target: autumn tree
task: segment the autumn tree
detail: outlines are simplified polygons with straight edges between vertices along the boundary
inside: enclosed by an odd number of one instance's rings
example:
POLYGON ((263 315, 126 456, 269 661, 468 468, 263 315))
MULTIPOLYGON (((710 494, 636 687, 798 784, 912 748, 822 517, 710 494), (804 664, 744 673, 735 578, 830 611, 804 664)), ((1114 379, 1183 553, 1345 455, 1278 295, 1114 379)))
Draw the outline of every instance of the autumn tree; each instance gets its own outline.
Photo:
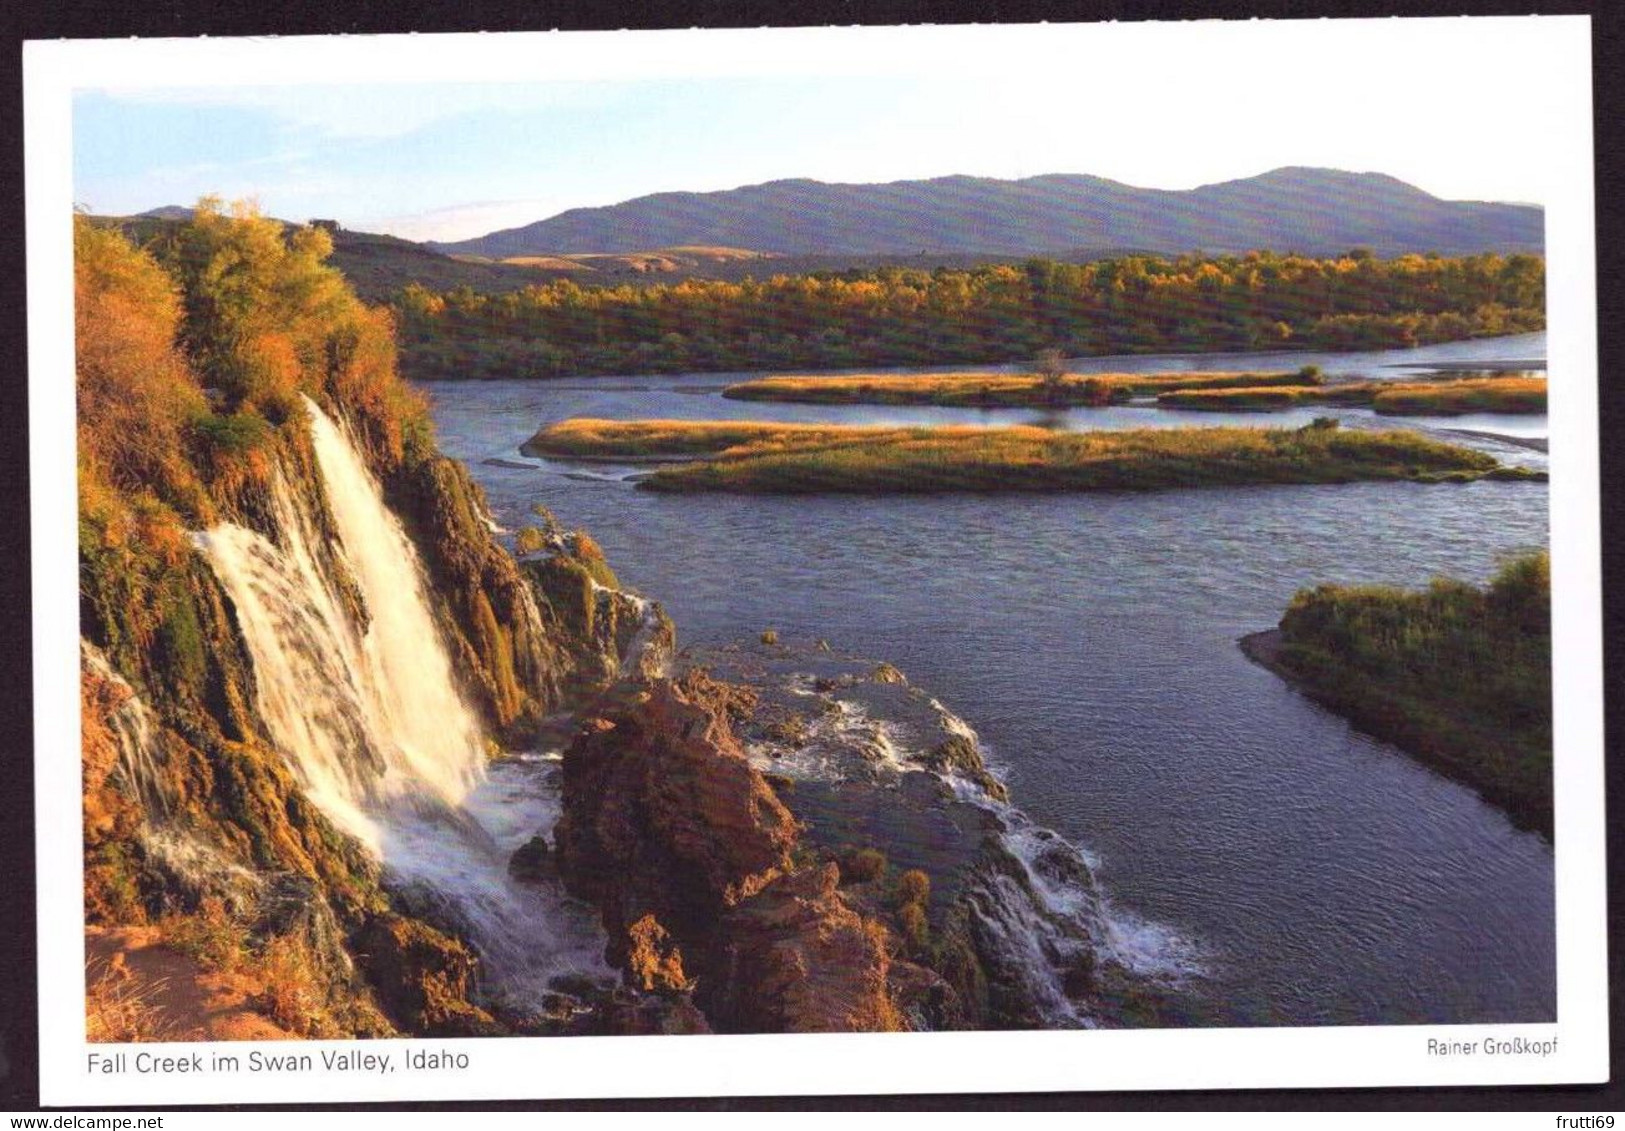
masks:
POLYGON ((1039 379, 1046 398, 1053 403, 1061 401, 1067 369, 1062 351, 1056 348, 1046 348, 1038 352, 1032 363, 1031 370, 1039 379))

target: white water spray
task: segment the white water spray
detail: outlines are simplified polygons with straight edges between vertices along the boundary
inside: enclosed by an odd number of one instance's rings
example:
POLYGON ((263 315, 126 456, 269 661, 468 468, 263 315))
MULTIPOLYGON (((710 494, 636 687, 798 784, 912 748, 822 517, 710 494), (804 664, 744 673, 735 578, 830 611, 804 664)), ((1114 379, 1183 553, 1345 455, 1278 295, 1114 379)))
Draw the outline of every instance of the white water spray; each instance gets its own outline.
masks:
MULTIPOLYGON (((434 617, 419 556, 345 432, 308 400, 315 453, 337 537, 327 549, 348 573, 365 612, 358 620, 321 554, 311 508, 278 477, 271 496, 281 546, 239 525, 222 524, 199 539, 232 602, 254 663, 257 712, 313 801, 337 824, 369 846, 396 879, 434 901, 472 935, 501 989, 532 998, 554 974, 601 972, 601 951, 589 921, 556 890, 517 884, 506 872, 512 839, 492 836, 475 816, 487 792, 509 792, 486 778, 483 729, 455 685, 452 664, 434 617)), ((544 827, 551 814, 538 809, 532 829, 544 827)))

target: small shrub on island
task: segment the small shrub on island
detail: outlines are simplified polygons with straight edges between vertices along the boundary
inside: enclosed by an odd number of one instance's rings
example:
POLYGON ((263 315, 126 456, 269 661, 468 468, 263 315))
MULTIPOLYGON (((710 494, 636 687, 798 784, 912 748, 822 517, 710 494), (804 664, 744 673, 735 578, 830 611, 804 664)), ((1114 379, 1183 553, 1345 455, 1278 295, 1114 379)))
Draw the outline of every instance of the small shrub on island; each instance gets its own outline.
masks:
POLYGON ((1465 782, 1508 811, 1518 823, 1552 834, 1552 713, 1549 555, 1541 550, 1508 559, 1484 588, 1443 577, 1419 591, 1383 586, 1322 585, 1296 593, 1280 622, 1278 650, 1252 643, 1252 655, 1282 673, 1313 698, 1438 769, 1465 782))

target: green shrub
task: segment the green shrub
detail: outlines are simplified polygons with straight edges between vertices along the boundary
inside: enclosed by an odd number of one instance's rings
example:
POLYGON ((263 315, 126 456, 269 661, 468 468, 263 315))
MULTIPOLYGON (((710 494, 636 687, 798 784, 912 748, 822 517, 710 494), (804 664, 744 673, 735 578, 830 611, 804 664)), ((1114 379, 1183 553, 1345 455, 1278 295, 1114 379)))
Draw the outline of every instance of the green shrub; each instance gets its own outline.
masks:
POLYGON ((193 429, 206 451, 231 456, 243 454, 258 448, 270 438, 273 432, 272 426, 262 417, 250 410, 226 415, 207 413, 194 420, 193 429))
POLYGON ((519 528, 515 536, 515 548, 517 553, 523 556, 539 552, 547 546, 548 540, 541 529, 531 526, 519 528))
POLYGON ((540 520, 542 531, 552 537, 563 537, 563 526, 550 508, 540 503, 534 503, 530 509, 532 514, 540 520))
POLYGON ((190 595, 183 591, 167 593, 158 627, 157 640, 160 657, 165 669, 178 685, 195 695, 199 692, 207 670, 207 660, 203 636, 190 595))
POLYGON ((899 903, 904 906, 913 905, 924 905, 929 899, 931 887, 929 877, 921 870, 915 869, 904 872, 899 878, 897 891, 899 903))
POLYGON ((1552 709, 1549 558, 1543 551, 1507 560, 1486 589, 1442 577, 1420 592, 1381 586, 1322 586, 1296 594, 1282 619, 1279 662, 1311 696, 1344 713, 1359 725, 1476 788, 1524 822, 1549 831, 1551 824, 1552 709))
POLYGON ((865 883, 877 880, 883 877, 888 867, 887 859, 884 853, 874 848, 864 848, 851 853, 841 864, 842 879, 855 883, 865 883))
POLYGON ((609 565, 603 551, 585 530, 577 530, 571 537, 570 544, 572 556, 577 560, 595 582, 607 589, 621 589, 621 584, 616 575, 609 565))
POLYGON ((919 903, 906 903, 898 910, 898 922, 904 939, 911 951, 915 953, 923 952, 928 948, 930 940, 929 921, 923 905, 919 903))

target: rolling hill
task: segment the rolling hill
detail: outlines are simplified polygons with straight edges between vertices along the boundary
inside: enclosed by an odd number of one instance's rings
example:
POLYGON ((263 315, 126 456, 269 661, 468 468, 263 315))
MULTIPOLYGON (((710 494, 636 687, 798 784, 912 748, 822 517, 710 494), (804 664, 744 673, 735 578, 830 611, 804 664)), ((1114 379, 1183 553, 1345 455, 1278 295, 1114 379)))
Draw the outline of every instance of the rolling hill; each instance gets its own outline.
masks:
POLYGON ((882 184, 832 184, 802 179, 777 181, 724 191, 660 193, 605 207, 573 209, 536 223, 463 241, 427 245, 441 252, 501 259, 517 256, 639 252, 647 249, 696 245, 744 248, 786 256, 978 255, 1075 254, 1081 249, 1132 247, 1156 252, 1274 250, 1327 254, 1362 245, 1381 255, 1428 250, 1453 255, 1490 251, 1540 251, 1543 247, 1543 210, 1529 205, 1446 201, 1385 174, 1289 166, 1254 177, 1182 190, 1144 189, 1093 176, 1056 174, 1011 181, 960 176, 882 184))

